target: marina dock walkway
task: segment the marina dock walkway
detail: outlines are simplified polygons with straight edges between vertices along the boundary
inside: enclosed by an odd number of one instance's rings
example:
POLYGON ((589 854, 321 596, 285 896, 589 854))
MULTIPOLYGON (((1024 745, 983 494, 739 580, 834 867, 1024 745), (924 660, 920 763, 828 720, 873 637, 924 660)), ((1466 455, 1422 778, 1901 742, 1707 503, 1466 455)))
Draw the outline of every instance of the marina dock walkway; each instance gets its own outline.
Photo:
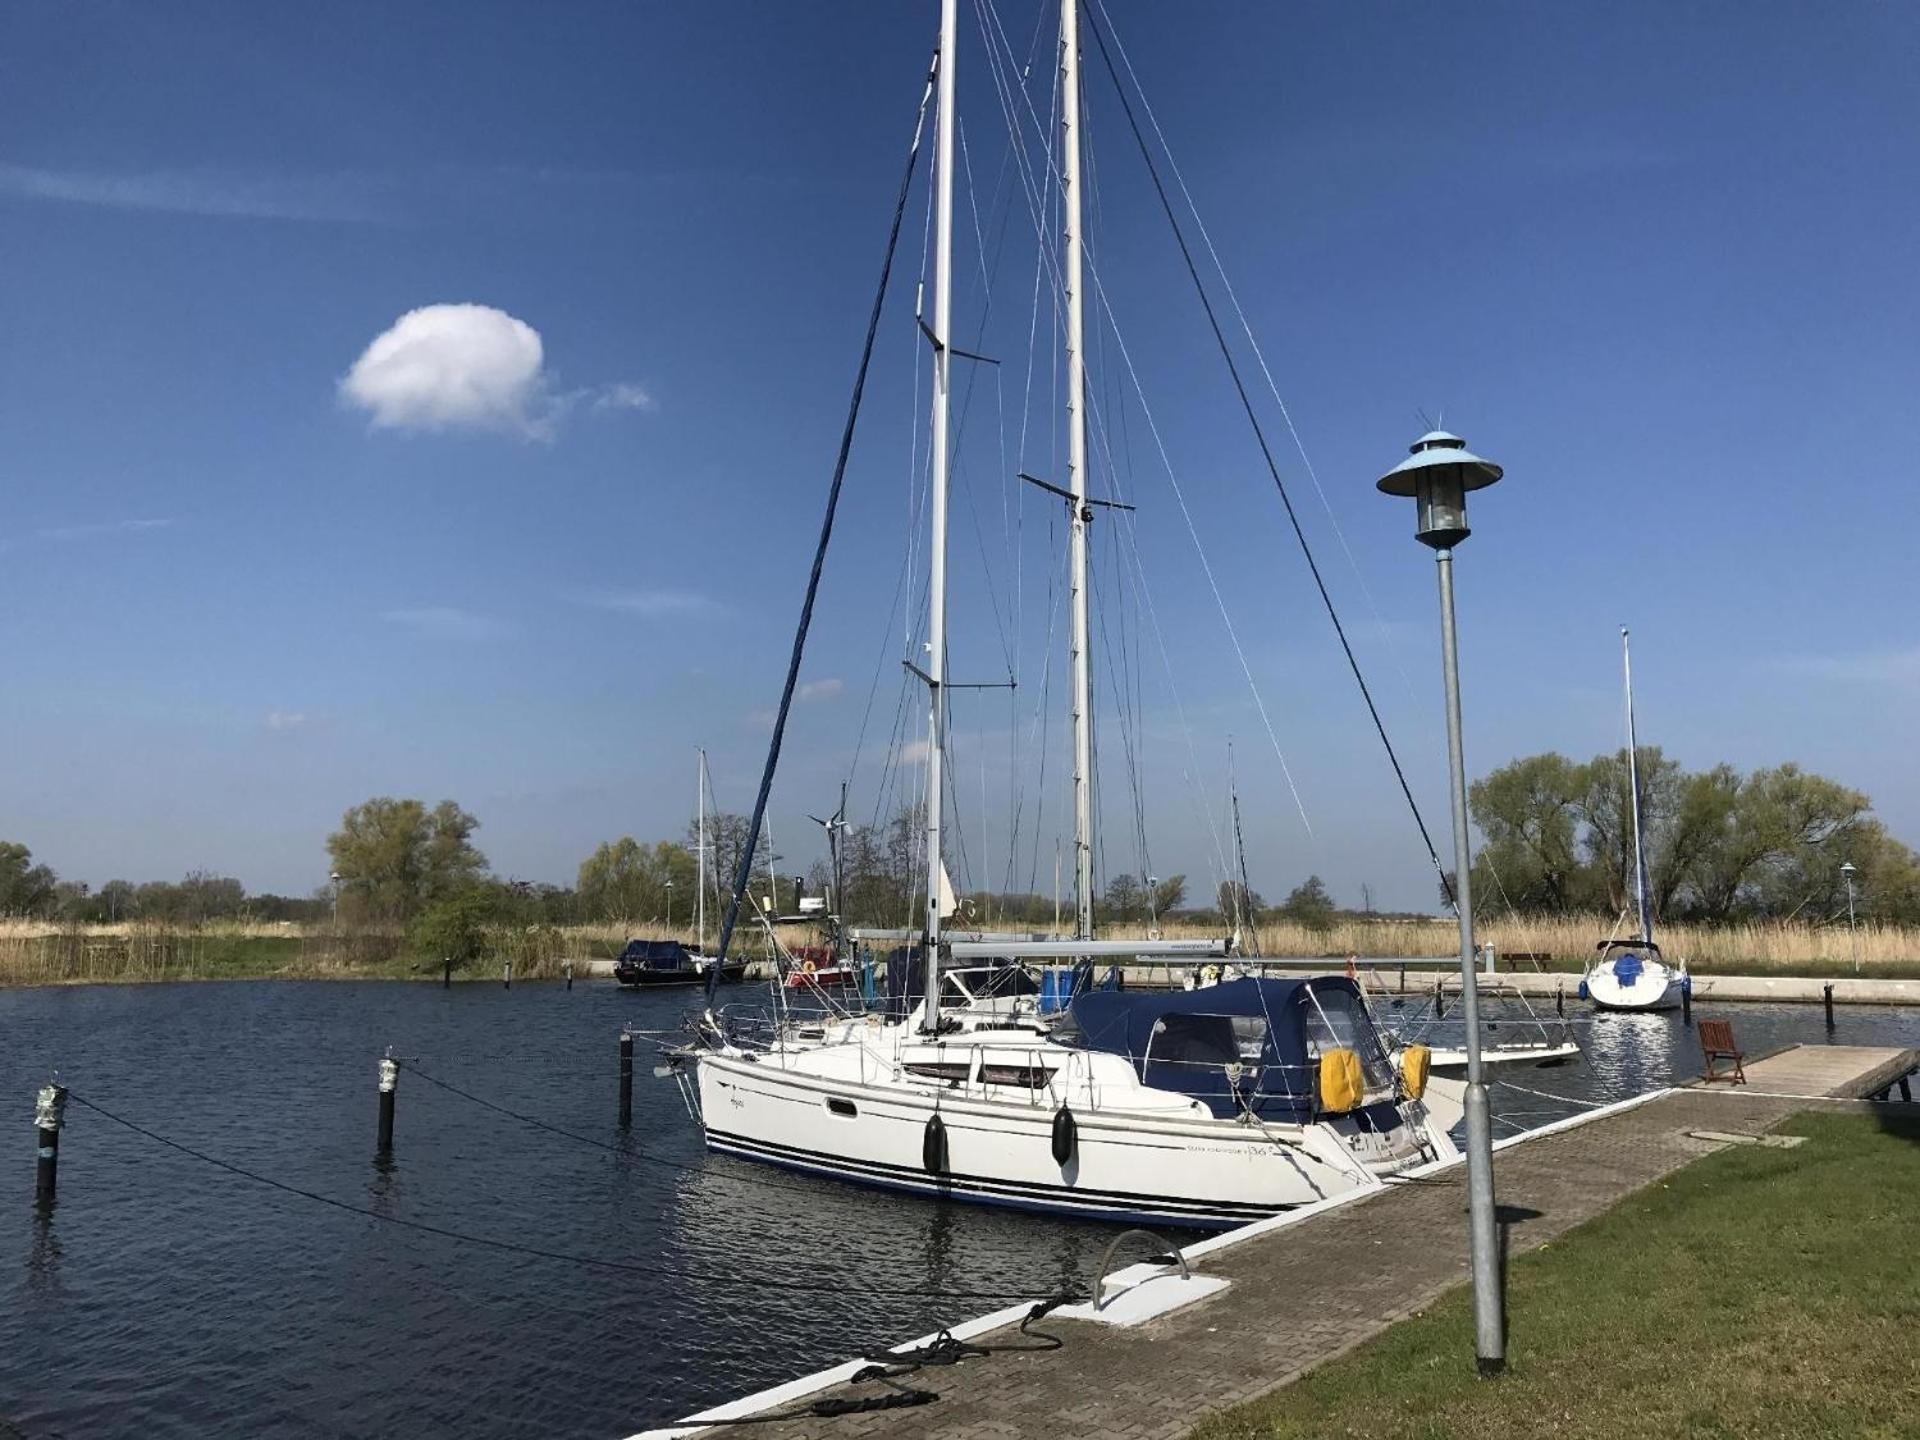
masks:
MULTIPOLYGON (((927 1440, 1011 1440, 1015 1437, 1174 1437, 1186 1434, 1203 1414, 1253 1399, 1346 1352, 1467 1280, 1464 1167, 1455 1166, 1440 1175, 1404 1184, 1207 1254, 1195 1268, 1233 1282, 1226 1290, 1130 1329, 1048 1316, 1034 1327, 1065 1340, 1058 1351, 1011 1351, 921 1371, 906 1382, 939 1392, 939 1401, 919 1408, 663 1433, 840 1440, 914 1436, 927 1440)), ((1499 1149, 1495 1167, 1503 1243, 1510 1255, 1533 1250, 1724 1143, 1694 1133, 1757 1135, 1826 1096, 1856 1098, 1877 1092, 1920 1062, 1920 1051, 1865 1047, 1799 1046, 1749 1064, 1747 1087, 1692 1087, 1499 1149)), ((1016 1329, 974 1337, 979 1344, 1021 1343, 1016 1329)), ((872 1384, 824 1391, 849 1397, 876 1393, 872 1384)))

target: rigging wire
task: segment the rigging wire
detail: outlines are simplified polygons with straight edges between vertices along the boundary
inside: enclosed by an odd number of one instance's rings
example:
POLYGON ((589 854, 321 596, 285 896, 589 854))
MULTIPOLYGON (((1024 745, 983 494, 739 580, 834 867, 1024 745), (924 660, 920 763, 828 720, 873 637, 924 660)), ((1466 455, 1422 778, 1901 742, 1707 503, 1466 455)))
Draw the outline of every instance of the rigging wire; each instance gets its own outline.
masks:
MULTIPOLYGON (((757 836, 764 817, 799 674, 868 375, 928 111, 934 95, 938 67, 951 59, 935 55, 920 101, 907 161, 902 175, 881 272, 869 318, 865 338, 807 587, 767 757, 747 831, 757 836)), ((721 932, 717 955, 724 962, 750 877, 752 855, 749 849, 737 874, 721 932)), ((707 990, 709 1004, 723 966, 716 964, 710 968, 707 990)))
MULTIPOLYGON (((1105 311, 1137 399, 1174 493, 1213 597, 1295 805, 1308 836, 1318 841, 1282 747, 1206 554, 1166 448, 1103 283, 1099 267, 1088 257, 1088 270, 1095 294, 1105 311)), ((1031 98, 1021 93, 1034 128, 1043 134, 1047 129, 1033 109, 1031 98)), ((1042 233, 1042 254, 1057 296, 1061 282, 1045 250, 1042 233)), ((1043 219, 1034 205, 1032 183, 1026 187, 1038 234, 1043 232, 1043 219)), ((1011 110, 1011 97, 1001 99, 1010 125, 1019 123, 1011 110)), ((984 0, 990 9, 992 0, 984 0)))
POLYGON ((1423 841, 1451 908, 1458 909, 1454 884, 1444 868, 1323 577, 1240 372, 1152 154, 1106 44, 1102 27, 1090 14, 1086 17, 1127 119, 1216 340, 1306 563, 1423 841))

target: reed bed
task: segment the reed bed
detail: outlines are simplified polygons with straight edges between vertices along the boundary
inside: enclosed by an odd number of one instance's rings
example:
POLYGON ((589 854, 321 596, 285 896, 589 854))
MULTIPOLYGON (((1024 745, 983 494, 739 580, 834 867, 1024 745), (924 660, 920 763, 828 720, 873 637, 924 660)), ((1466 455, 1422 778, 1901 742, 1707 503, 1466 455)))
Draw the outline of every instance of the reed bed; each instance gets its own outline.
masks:
MULTIPOLYGON (((399 927, 342 928, 233 922, 181 927, 149 922, 83 926, 0 919, 0 986, 78 983, 128 983, 235 978, 343 979, 439 977, 439 957, 412 954, 399 927)), ((1823 976, 1853 973, 1853 945, 1857 943, 1860 974, 1887 978, 1920 975, 1920 928, 1863 923, 1851 937, 1846 927, 1759 922, 1718 927, 1675 925, 1659 932, 1662 949, 1702 973, 1823 976)), ((1391 958, 1439 958, 1457 952, 1458 931, 1449 920, 1346 917, 1322 928, 1279 919, 1261 923, 1258 948, 1266 957, 1335 960, 1350 954, 1391 958)), ((629 939, 694 938, 684 927, 602 925, 501 927, 491 933, 485 957, 458 973, 470 978, 498 979, 509 960, 516 979, 554 979, 592 959, 612 958, 629 939)), ((1479 928, 1479 939, 1496 947, 1502 969, 1576 969, 1611 928, 1599 917, 1490 920, 1479 928)), ((1173 921, 1157 932, 1167 939, 1219 939, 1225 933, 1219 925, 1173 921)), ((743 925, 737 933, 735 951, 751 959, 765 955, 764 931, 743 925)), ((810 925, 778 926, 782 946, 815 943, 819 937, 810 925)), ((1111 939, 1146 939, 1146 926, 1118 924, 1104 930, 1111 939)))

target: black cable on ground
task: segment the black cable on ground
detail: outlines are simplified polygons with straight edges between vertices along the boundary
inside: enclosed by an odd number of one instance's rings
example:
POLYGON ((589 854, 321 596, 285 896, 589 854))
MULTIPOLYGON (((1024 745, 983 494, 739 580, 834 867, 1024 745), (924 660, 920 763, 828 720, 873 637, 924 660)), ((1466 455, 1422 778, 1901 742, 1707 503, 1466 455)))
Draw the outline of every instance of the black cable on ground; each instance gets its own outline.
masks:
MULTIPOLYGON (((67 1099, 149 1140, 227 1172, 290 1195, 379 1222, 457 1242, 533 1258, 540 1258, 644 1276, 707 1283, 733 1278, 560 1251, 457 1231, 446 1227, 389 1214, 281 1181, 179 1142, 117 1114, 69 1089, 67 1099)), ((1033 1290, 924 1290, 809 1283, 757 1277, 751 1283, 759 1288, 795 1292, 889 1299, 1010 1301, 1033 1300, 1033 1290)), ((1057 1297, 1038 1303, 1050 1305, 1067 1302, 1057 1297)))
POLYGON ((899 1382, 927 1367, 956 1365, 968 1359, 986 1358, 996 1354, 1051 1351, 1064 1347, 1060 1336, 1029 1330, 1032 1323, 1065 1304, 1076 1303, 1081 1297, 1065 1292, 1034 1304, 1019 1324, 1020 1333, 1039 1343, 986 1345, 958 1339, 945 1329, 924 1345, 893 1351, 868 1351, 862 1358, 872 1362, 848 1378, 847 1385, 875 1383, 888 1387, 891 1393, 871 1396, 829 1396, 789 1408, 735 1419, 673 1421, 657 1428, 714 1427, 771 1423, 810 1418, 825 1418, 920 1406, 938 1401, 939 1393, 899 1382))
POLYGON ((1195 288, 1309 570, 1351 670, 1450 904, 1457 908, 1453 886, 1442 863, 1320 571, 1232 351, 1221 326, 1191 250, 1123 84, 1114 65, 1101 29, 1090 11, 1084 17, 1097 45, 1195 288))

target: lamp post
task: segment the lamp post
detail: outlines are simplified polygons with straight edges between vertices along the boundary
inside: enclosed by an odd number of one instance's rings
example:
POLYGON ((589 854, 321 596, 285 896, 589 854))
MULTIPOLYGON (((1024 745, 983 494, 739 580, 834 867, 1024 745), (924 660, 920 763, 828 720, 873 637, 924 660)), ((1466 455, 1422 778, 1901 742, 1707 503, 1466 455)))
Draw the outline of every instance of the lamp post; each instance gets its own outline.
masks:
POLYGON ((1499 481, 1503 468, 1469 452, 1461 438, 1436 429, 1413 443, 1410 456, 1376 482, 1380 492, 1417 500, 1416 538, 1436 551, 1441 616, 1453 828, 1455 878, 1452 888, 1459 921, 1462 997, 1468 1066, 1465 1100, 1470 1253, 1474 1292, 1477 1365, 1482 1376, 1498 1375, 1505 1367, 1504 1303, 1499 1272, 1489 1110, 1482 1070, 1470 877, 1470 860, 1451 552, 1468 534, 1465 493, 1499 481))
POLYGON ((1842 864, 1841 872, 1845 880, 1848 897, 1849 932, 1852 967, 1855 973, 1859 973, 1859 965, 1855 919, 1855 894, 1854 879, 1857 868, 1849 861, 1842 864))

